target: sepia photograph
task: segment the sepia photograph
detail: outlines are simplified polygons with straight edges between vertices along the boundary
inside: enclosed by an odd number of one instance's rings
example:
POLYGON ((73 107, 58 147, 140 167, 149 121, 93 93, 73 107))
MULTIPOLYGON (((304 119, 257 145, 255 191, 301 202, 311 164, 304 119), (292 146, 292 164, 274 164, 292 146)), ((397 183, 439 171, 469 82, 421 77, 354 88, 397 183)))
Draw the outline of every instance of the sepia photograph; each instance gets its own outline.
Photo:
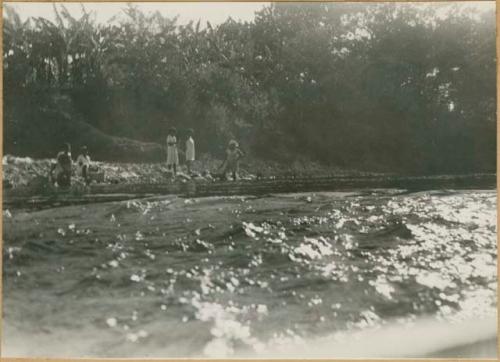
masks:
POLYGON ((56 358, 286 358, 497 358, 497 124, 496 3, 492 1, 451 1, 443 2, 3 2, 2 307, 1 357, 56 358))

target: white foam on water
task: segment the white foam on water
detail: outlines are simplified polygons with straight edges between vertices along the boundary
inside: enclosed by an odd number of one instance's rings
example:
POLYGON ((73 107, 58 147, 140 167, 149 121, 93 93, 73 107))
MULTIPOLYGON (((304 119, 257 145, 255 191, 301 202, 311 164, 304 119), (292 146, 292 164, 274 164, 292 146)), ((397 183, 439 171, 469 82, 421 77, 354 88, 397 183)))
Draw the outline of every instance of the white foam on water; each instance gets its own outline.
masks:
POLYGON ((436 288, 442 290, 450 286, 454 286, 453 282, 443 277, 440 273, 434 272, 423 272, 416 276, 416 281, 420 284, 426 286, 430 288, 436 288))
POLYGON ((290 254, 290 259, 295 260, 298 258, 319 259, 325 256, 332 255, 333 253, 332 247, 328 241, 324 237, 314 238, 304 237, 304 241, 297 247, 293 249, 293 254, 290 254))
POLYGON ((378 276, 376 280, 372 281, 368 283, 373 286, 378 293, 382 295, 386 298, 388 299, 392 299, 392 295, 395 291, 393 286, 388 282, 386 278, 382 276, 378 276))

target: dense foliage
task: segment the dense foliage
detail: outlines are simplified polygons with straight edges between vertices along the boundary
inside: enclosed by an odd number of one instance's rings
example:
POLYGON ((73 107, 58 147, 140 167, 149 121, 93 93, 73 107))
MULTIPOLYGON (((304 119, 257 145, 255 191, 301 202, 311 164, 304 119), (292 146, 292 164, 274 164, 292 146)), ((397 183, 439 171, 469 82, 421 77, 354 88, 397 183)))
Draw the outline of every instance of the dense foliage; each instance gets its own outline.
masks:
POLYGON ((52 150, 55 136, 46 137, 34 148, 22 138, 36 137, 32 132, 50 124, 49 104, 65 112, 65 103, 72 110, 65 119, 71 123, 76 117, 104 134, 163 144, 167 128, 174 125, 181 131, 194 127, 198 151, 219 155, 229 138, 237 138, 254 157, 288 162, 298 157, 347 168, 401 172, 431 173, 491 171, 495 169, 496 127, 495 15, 493 11, 481 13, 459 6, 445 13, 440 5, 415 6, 408 4, 312 3, 307 4, 275 3, 257 13, 254 22, 236 22, 231 19, 217 26, 197 23, 178 25, 175 18, 166 18, 158 13, 146 14, 129 5, 120 18, 107 24, 96 23, 91 12, 74 19, 63 6, 55 9, 57 22, 35 17, 23 22, 11 8, 5 7, 3 60, 5 98, 4 151, 35 155, 52 150))

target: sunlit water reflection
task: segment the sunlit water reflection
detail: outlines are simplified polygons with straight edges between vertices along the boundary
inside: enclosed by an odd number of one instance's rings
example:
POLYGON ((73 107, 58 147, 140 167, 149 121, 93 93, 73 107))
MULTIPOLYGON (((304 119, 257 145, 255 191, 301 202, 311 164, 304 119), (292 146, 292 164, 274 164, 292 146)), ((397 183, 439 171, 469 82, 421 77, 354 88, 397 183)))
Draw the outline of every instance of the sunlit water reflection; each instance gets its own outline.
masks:
POLYGON ((338 336, 392 323, 407 325, 423 316, 452 323, 496 314, 496 191, 448 191, 417 193, 387 190, 358 193, 327 193, 282 195, 263 197, 226 197, 191 199, 169 197, 50 209, 35 212, 12 210, 4 214, 4 355, 44 356, 191 357, 250 356, 288 346, 304 345, 307 354, 307 340, 333 335, 338 336))

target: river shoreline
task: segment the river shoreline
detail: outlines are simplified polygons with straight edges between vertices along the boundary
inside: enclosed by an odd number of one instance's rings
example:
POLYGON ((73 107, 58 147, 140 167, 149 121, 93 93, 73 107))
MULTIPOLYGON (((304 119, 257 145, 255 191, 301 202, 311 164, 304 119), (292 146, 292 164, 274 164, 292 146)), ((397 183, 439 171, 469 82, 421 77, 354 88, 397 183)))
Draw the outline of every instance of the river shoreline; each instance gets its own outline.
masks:
MULTIPOLYGON (((306 160, 299 160, 288 164, 270 161, 265 161, 249 158, 245 158, 240 165, 240 178, 249 180, 257 178, 275 178, 298 177, 311 175, 320 176, 354 176, 383 175, 387 173, 367 172, 343 169, 338 167, 328 166, 306 160)), ((126 184, 149 183, 153 184, 171 182, 172 176, 167 170, 165 163, 139 163, 107 162, 93 161, 94 165, 104 172, 105 176, 104 184, 126 184)), ((41 178, 47 178, 49 173, 51 163, 56 161, 52 159, 36 159, 28 157, 19 157, 6 154, 3 158, 3 178, 4 188, 30 187, 39 182, 41 178)), ((193 164, 193 170, 201 178, 208 174, 213 175, 219 173, 222 160, 216 159, 208 155, 203 155, 193 164)), ((186 178, 186 167, 182 164, 179 168, 179 176, 186 178)))

